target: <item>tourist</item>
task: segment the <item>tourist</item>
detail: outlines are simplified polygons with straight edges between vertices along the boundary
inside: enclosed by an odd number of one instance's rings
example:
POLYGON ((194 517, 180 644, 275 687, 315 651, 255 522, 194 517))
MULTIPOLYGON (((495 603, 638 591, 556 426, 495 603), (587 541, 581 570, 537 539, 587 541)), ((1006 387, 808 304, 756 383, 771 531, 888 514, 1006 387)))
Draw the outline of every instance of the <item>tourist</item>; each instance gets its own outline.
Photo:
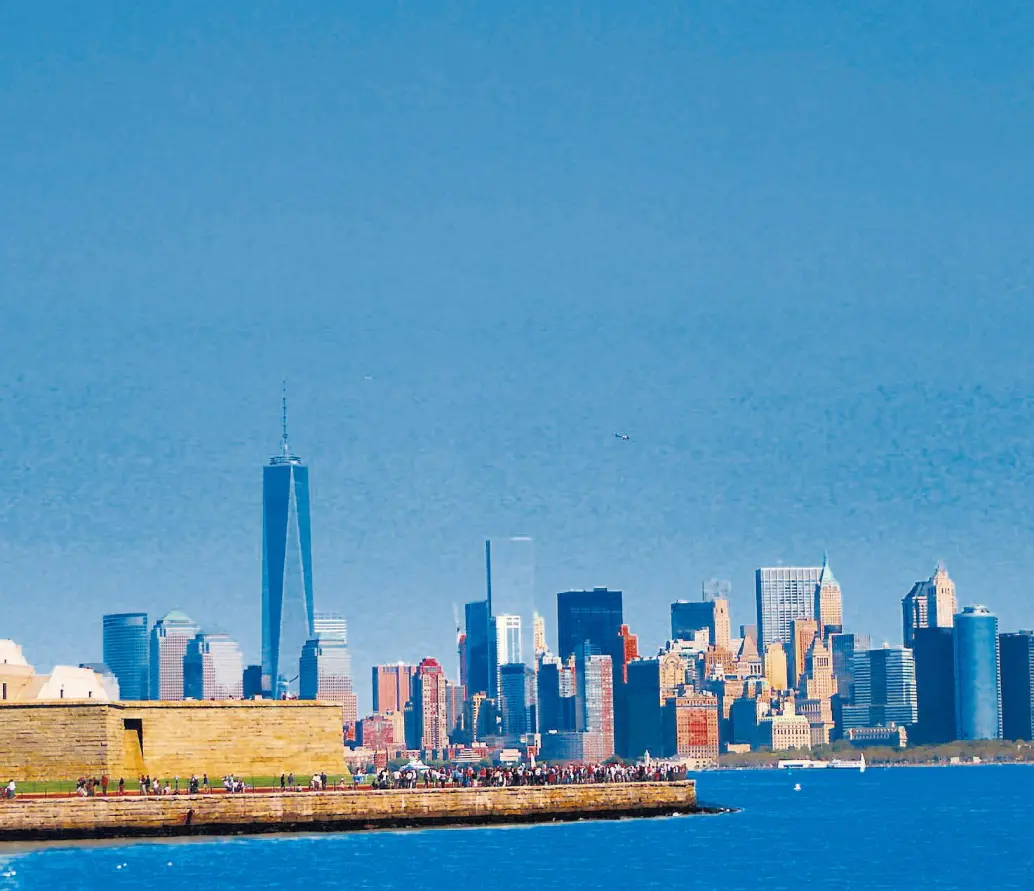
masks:
POLYGON ((103 774, 100 781, 102 790, 102 795, 107 797, 107 792, 109 783, 109 779, 107 775, 103 774))
POLYGON ((280 778, 280 789, 281 793, 284 793, 286 788, 286 777, 284 773, 281 773, 280 778))
POLYGON ((210 792, 210 787, 209 780, 206 772, 203 776, 202 783, 203 790, 206 794, 210 792))
POLYGON ((320 775, 320 780, 321 790, 325 791, 327 787, 327 775, 324 770, 320 775))
POLYGON ((16 792, 16 784, 14 780, 10 779, 6 787, 5 792, 5 797, 10 800, 15 798, 16 792))
POLYGON ((124 796, 125 792, 125 782, 124 778, 120 778, 118 785, 118 796, 124 796))

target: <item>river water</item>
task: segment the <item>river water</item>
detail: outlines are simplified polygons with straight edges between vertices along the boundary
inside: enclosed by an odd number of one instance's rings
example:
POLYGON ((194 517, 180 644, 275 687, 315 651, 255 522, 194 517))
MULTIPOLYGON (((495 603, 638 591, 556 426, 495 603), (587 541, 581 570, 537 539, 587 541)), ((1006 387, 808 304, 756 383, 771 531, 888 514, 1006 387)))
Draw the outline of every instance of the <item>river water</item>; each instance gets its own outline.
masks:
POLYGON ((412 831, 52 847, 16 852, 0 850, 0 891, 32 889, 268 889, 414 891, 576 891, 580 889, 721 889, 725 891, 815 891, 826 888, 895 889, 1028 889, 1034 887, 1034 766, 975 767, 797 771, 721 771, 699 775, 699 797, 705 802, 742 808, 735 814, 505 828, 412 831))

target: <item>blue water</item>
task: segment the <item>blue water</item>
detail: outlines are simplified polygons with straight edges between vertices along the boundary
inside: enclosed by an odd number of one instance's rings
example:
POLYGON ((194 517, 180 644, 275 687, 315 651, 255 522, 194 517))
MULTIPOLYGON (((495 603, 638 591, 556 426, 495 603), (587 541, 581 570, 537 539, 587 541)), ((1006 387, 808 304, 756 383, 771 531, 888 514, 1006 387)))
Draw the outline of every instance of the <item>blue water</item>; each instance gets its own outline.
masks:
POLYGON ((1028 889, 1034 884, 1034 767, 971 767, 799 772, 755 771, 709 773, 699 777, 700 800, 743 808, 737 814, 525 827, 235 839, 43 849, 15 855, 0 853, 0 891, 19 889, 274 889, 370 889, 407 891, 486 888, 492 891, 570 891, 601 888, 643 889, 688 887, 728 891, 843 888, 886 889, 1028 889))

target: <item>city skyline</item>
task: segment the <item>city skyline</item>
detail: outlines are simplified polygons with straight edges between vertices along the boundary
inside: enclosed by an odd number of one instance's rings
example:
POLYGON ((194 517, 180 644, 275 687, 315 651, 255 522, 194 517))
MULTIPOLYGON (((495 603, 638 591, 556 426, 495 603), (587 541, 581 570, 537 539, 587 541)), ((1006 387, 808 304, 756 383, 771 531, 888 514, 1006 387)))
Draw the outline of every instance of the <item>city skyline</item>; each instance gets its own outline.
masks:
POLYGON ((290 379, 295 443, 312 471, 314 594, 321 608, 348 615, 355 667, 436 653, 453 673, 453 607, 483 594, 482 540, 534 537, 536 597, 601 585, 624 591, 626 612, 647 651, 664 638, 670 601, 696 598, 700 578, 729 578, 732 624, 750 621, 756 567, 812 565, 827 548, 844 592, 845 626, 897 641, 902 590, 945 560, 963 601, 991 604, 1004 628, 1034 627, 1025 581, 1034 553, 1029 514, 1033 302, 1025 236, 1034 180, 1027 160, 1034 124, 1026 106, 1029 9, 1002 16, 893 8, 874 18, 851 9, 799 5, 740 14, 722 6, 620 5, 594 17, 572 8, 357 10, 317 1, 308 14, 171 7, 130 17, 102 8, 68 21, 27 5, 5 18, 0 104, 13 136, 0 145, 5 245, 0 271, 0 444, 6 472, 0 491, 0 594, 6 627, 39 665, 99 661, 101 613, 184 611, 205 628, 232 627, 250 665, 260 661, 258 467, 268 454, 280 378, 290 379))

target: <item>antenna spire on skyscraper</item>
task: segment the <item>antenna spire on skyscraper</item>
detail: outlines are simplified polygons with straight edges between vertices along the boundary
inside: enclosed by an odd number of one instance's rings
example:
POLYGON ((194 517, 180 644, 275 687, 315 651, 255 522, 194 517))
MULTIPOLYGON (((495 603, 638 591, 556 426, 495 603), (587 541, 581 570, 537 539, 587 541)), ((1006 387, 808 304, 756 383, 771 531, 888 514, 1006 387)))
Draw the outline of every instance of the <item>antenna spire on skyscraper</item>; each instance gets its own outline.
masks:
POLYGON ((291 456, 288 441, 287 418, 286 381, 286 379, 282 379, 282 428, 281 451, 284 458, 291 456))

